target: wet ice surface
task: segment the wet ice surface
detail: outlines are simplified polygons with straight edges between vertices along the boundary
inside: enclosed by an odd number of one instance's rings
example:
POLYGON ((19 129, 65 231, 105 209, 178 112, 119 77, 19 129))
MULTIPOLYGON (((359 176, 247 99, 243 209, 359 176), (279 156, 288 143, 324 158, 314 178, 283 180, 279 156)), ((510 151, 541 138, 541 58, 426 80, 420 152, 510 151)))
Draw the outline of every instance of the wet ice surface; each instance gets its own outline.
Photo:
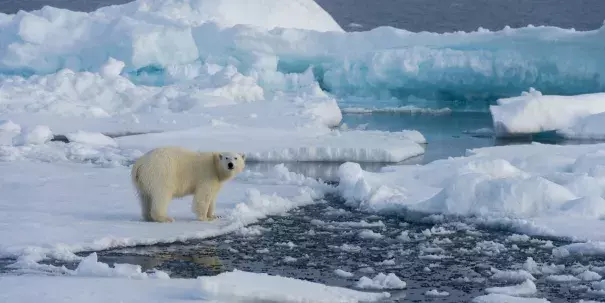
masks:
MULTIPOLYGON (((589 281, 559 282, 551 281, 565 276, 546 277, 552 274, 579 276, 589 268, 594 271, 582 274, 588 277, 596 273, 605 274, 605 258, 599 256, 558 258, 552 256, 552 248, 568 243, 553 239, 541 239, 514 234, 508 231, 480 229, 464 223, 416 219, 412 222, 407 218, 369 215, 346 207, 334 196, 326 202, 301 208, 282 216, 271 217, 234 233, 203 241, 157 246, 128 248, 98 252, 99 261, 109 263, 128 263, 141 265, 144 270, 156 268, 169 272, 172 278, 193 278, 203 275, 213 275, 236 268, 241 270, 274 274, 324 283, 330 285, 354 288, 361 277, 373 278, 379 273, 393 273, 408 284, 403 290, 389 290, 393 295, 389 302, 441 302, 469 302, 472 298, 486 294, 485 288, 521 284, 525 279, 498 279, 499 276, 512 276, 506 270, 526 270, 533 273, 538 292, 531 296, 548 298, 551 302, 576 302, 580 299, 603 299, 605 295, 587 291, 588 287, 599 289, 589 281), (432 296, 425 294, 433 290, 450 293, 446 296, 432 296), (529 256, 538 264, 527 262, 529 256)), ((54 264, 74 268, 76 264, 67 264, 49 261, 54 264)))

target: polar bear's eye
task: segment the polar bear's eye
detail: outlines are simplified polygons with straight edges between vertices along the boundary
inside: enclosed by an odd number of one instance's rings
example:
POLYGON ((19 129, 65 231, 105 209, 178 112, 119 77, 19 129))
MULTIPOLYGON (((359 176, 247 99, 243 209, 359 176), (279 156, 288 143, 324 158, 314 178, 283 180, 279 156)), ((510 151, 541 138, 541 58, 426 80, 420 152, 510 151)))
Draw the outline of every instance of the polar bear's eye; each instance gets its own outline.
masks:
POLYGON ((237 160, 237 157, 235 157, 234 160, 237 160))

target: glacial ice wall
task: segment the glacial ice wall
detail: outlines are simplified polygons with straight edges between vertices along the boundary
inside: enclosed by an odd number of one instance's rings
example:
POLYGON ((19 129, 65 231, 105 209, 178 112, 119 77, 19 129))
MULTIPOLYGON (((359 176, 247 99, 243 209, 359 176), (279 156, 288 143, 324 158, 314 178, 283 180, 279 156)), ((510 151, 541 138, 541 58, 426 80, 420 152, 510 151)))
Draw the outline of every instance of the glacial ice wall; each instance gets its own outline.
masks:
MULTIPOLYGON (((76 12, 48 7, 30 13, 20 12, 14 15, 0 14, 0 73, 24 75, 53 73, 63 68, 79 71, 96 71, 111 57, 126 63, 124 72, 135 80, 150 84, 161 84, 194 79, 204 64, 233 65, 245 75, 256 77, 263 88, 281 90, 272 79, 282 73, 302 73, 311 67, 316 78, 324 89, 340 97, 368 97, 372 100, 391 99, 404 100, 410 96, 426 100, 493 101, 501 97, 516 96, 532 87, 546 94, 570 95, 605 91, 605 28, 584 32, 553 27, 506 28, 495 32, 484 30, 440 34, 424 32, 418 33, 387 27, 382 27, 363 32, 343 32, 330 16, 312 1, 297 0, 293 8, 278 5, 270 18, 259 9, 253 9, 251 15, 236 24, 241 17, 236 10, 220 6, 212 7, 209 0, 172 1, 140 0, 125 5, 107 7, 91 13, 76 12), (283 17, 284 12, 297 18, 283 17)), ((277 1, 263 0, 268 5, 277 1)))

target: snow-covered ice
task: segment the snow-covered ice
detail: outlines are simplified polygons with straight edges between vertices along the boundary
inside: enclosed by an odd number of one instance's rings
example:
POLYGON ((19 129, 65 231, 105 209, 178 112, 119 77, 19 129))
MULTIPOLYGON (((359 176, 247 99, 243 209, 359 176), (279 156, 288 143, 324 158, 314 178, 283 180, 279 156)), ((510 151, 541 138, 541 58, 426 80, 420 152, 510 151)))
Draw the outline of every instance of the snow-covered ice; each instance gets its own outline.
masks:
POLYGON ((8 303, 28 303, 39 302, 56 303, 69 301, 80 302, 179 302, 194 300, 201 302, 228 303, 233 302, 283 302, 291 303, 314 302, 340 302, 344 303, 375 302, 389 297, 389 293, 364 292, 338 287, 333 287, 302 280, 234 270, 217 276, 203 277, 196 279, 142 279, 86 277, 38 276, 24 275, 3 277, 0 281, 0 301, 8 303))
MULTIPOLYGON (((557 134, 565 138, 569 139, 592 140, 605 140, 605 123, 603 122, 605 119, 605 112, 595 114, 587 115, 575 119, 573 123, 557 130, 557 134)), ((601 94, 603 95, 601 102, 605 101, 605 94, 601 94)))
POLYGON ((349 302, 373 302, 390 297, 389 293, 385 292, 366 293, 339 287, 333 287, 307 281, 264 274, 257 274, 239 271, 224 273, 214 277, 200 277, 202 293, 207 294, 207 298, 223 300, 227 302, 232 302, 240 299, 274 302, 349 302))
POLYGON ((588 118, 593 115, 605 112, 605 93, 599 93, 569 96, 545 95, 533 88, 528 92, 523 92, 521 96, 499 99, 496 105, 490 106, 490 111, 493 118, 495 135, 500 136, 507 136, 560 130, 568 138, 594 137, 596 135, 590 132, 596 127, 596 118, 588 118))
POLYGON ((295 207, 311 203, 322 196, 330 188, 312 179, 307 180, 307 186, 300 183, 301 179, 290 179, 282 170, 264 175, 257 173, 252 177, 237 179, 225 185, 225 189, 218 194, 217 213, 225 218, 210 222, 198 222, 190 210, 190 197, 176 200, 170 205, 169 213, 177 220, 172 224, 157 224, 141 221, 138 203, 130 182, 130 170, 126 167, 96 168, 90 165, 65 162, 57 163, 23 161, 0 162, 0 169, 3 173, 1 206, 4 211, 0 215, 4 228, 0 229, 0 238, 5 239, 0 245, 0 257, 17 257, 21 266, 29 266, 45 257, 67 260, 80 259, 73 253, 85 250, 96 250, 143 244, 167 243, 192 239, 206 238, 237 230, 270 214, 283 213, 295 207))
POLYGON ((523 283, 515 285, 510 286, 496 287, 491 287, 486 289, 486 292, 491 293, 504 294, 514 296, 526 296, 536 294, 537 290, 535 283, 532 280, 528 279, 523 282, 523 283))
POLYGON ((380 272, 373 278, 369 278, 365 276, 361 277, 356 284, 356 287, 363 289, 402 289, 406 287, 406 282, 401 280, 398 276, 393 273, 383 274, 385 273, 380 272))
POLYGON ((468 156, 435 161, 423 166, 396 166, 386 167, 376 173, 364 171, 356 163, 343 163, 340 168, 338 189, 348 204, 370 212, 397 212, 405 210, 452 215, 477 216, 475 220, 482 223, 512 228, 525 234, 536 234, 568 237, 581 241, 592 240, 605 242, 604 224, 605 206, 603 202, 605 178, 603 166, 605 155, 604 144, 557 146, 536 144, 484 148, 469 150, 468 156))

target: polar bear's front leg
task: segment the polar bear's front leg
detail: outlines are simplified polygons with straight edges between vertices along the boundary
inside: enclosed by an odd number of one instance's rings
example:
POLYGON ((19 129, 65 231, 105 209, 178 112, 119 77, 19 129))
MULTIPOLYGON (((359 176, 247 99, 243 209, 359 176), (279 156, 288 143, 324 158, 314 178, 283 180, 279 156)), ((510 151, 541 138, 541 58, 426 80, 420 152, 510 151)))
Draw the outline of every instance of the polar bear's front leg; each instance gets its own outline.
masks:
POLYGON ((212 186, 204 185, 197 188, 194 194, 193 205, 193 210, 197 217, 201 221, 209 221, 213 219, 213 218, 207 216, 211 207, 214 208, 215 199, 216 195, 216 190, 211 187, 212 186))

